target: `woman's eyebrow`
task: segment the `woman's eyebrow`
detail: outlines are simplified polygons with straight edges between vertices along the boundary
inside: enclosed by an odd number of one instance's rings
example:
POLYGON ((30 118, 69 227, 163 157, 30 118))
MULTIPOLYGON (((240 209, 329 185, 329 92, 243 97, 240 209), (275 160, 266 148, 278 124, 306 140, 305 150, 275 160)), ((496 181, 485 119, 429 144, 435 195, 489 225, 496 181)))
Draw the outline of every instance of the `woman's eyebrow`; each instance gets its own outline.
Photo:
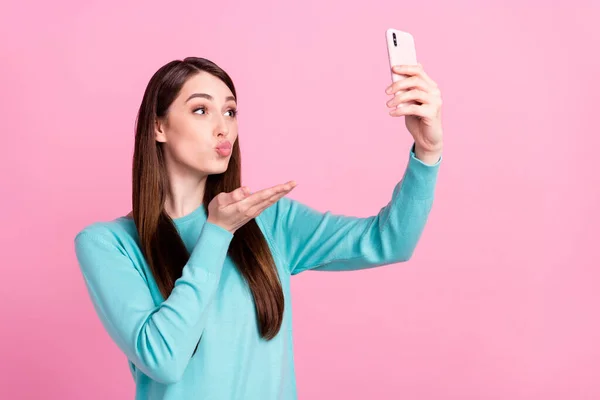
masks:
MULTIPOLYGON (((205 93, 194 93, 188 97, 186 101, 186 103, 190 100, 194 98, 204 98, 210 101, 212 101, 214 100, 213 96, 210 95, 205 93)), ((231 100, 235 101, 235 97, 231 96, 229 96, 224 100, 228 101, 231 100)))

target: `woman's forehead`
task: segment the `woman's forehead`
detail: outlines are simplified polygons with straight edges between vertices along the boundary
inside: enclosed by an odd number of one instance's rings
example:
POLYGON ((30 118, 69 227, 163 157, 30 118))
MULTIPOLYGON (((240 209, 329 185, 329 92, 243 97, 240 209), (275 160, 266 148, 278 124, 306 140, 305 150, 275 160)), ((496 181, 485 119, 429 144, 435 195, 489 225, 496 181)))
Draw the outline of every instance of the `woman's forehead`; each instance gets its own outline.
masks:
POLYGON ((223 102, 230 101, 235 99, 231 91, 227 85, 217 77, 205 72, 201 72, 191 77, 184 85, 180 93, 183 102, 187 102, 193 98, 205 98, 210 101, 223 102))

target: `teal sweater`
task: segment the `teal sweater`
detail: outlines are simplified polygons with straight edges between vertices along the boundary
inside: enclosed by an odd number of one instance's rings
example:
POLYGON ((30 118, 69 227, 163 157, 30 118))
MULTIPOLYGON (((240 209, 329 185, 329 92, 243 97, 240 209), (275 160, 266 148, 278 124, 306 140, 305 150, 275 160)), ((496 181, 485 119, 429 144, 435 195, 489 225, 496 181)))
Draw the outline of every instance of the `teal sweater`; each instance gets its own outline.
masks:
POLYGON ((256 220, 268 242, 277 266, 285 297, 285 310, 282 328, 274 339, 267 341, 259 336, 251 293, 226 252, 234 234, 209 222, 203 205, 185 216, 173 220, 191 255, 167 300, 162 297, 140 250, 135 226, 132 218, 120 217, 111 221, 92 223, 80 231, 75 238, 75 250, 87 289, 97 313, 109 335, 127 358, 136 386, 136 399, 177 400, 185 399, 252 400, 296 399, 296 391, 292 336, 292 320, 290 298, 290 277, 306 270, 337 271, 364 269, 410 260, 426 224, 432 205, 440 161, 433 165, 425 164, 416 158, 412 147, 404 176, 395 187, 390 202, 375 215, 362 218, 319 212, 286 196, 264 211, 256 220))

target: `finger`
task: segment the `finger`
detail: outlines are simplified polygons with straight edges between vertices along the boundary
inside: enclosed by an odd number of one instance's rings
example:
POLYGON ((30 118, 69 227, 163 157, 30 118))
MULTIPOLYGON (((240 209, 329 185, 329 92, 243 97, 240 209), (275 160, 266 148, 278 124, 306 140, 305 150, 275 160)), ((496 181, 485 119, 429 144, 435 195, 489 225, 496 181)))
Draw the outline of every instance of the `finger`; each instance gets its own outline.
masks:
POLYGON ((229 193, 223 193, 219 194, 219 207, 226 207, 241 200, 247 196, 245 192, 250 191, 245 187, 241 187, 229 193))
POLYGON ((416 65, 397 65, 392 68, 393 72, 398 74, 412 76, 419 76, 424 79, 426 83, 434 87, 437 87, 437 85, 434 81, 426 72, 420 63, 416 65))
POLYGON ((429 105, 407 104, 408 105, 402 104, 397 108, 389 112, 390 115, 395 117, 412 115, 413 116, 417 116, 421 118, 429 118, 433 117, 433 108, 429 105))
POLYGON ((250 194, 250 189, 245 186, 243 186, 239 188, 230 193, 232 198, 233 198, 233 202, 235 202, 240 201, 246 197, 250 194))
POLYGON ((239 202, 239 206, 242 207, 249 208, 268 199, 273 196, 288 189, 288 186, 291 190, 296 184, 295 181, 290 181, 284 184, 279 184, 269 188, 263 189, 252 194, 248 196, 239 202))
POLYGON ((267 208, 276 203, 280 199, 288 194, 295 188, 295 184, 287 189, 281 192, 275 194, 269 198, 249 208, 247 212, 247 215, 253 218, 259 215, 267 208))
POLYGON ((403 94, 408 92, 411 90, 419 90, 417 89, 405 89, 395 93, 393 98, 389 100, 385 104, 389 107, 394 107, 398 104, 404 103, 407 104, 417 104, 417 102, 409 100, 402 101, 398 101, 398 97, 403 95, 403 94), (393 105, 392 102, 396 102, 393 105))
POLYGON ((404 103, 415 104, 419 103, 422 104, 429 104, 433 101, 432 96, 428 93, 419 89, 412 89, 414 90, 404 91, 398 94, 388 101, 386 104, 389 107, 396 107, 400 104, 404 103))
POLYGON ((431 88, 420 76, 412 76, 405 79, 400 80, 393 83, 386 88, 386 94, 394 94, 401 91, 406 90, 417 89, 428 92, 431 88))

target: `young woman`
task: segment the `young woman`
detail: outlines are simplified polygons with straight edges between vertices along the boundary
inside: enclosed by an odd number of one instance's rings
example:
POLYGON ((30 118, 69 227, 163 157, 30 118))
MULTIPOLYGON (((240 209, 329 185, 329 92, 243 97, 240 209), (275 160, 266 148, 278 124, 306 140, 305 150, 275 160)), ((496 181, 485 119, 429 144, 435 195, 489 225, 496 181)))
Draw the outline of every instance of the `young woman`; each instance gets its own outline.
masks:
POLYGON ((83 228, 75 237, 75 250, 92 302, 107 332, 127 357, 136 386, 136 399, 296 399, 291 326, 290 276, 308 270, 333 271, 355 270, 408 261, 415 250, 432 206, 442 149, 441 92, 420 66, 398 66, 393 70, 408 77, 389 86, 387 94, 397 93, 388 104, 391 116, 405 116, 407 128, 414 139, 403 178, 396 185, 391 200, 376 216, 361 218, 319 212, 285 196, 296 186, 293 181, 253 192, 242 185, 235 88, 228 74, 208 59, 188 58, 163 65, 152 77, 146 89, 137 118, 133 167, 132 213, 107 222, 97 222, 83 228))

